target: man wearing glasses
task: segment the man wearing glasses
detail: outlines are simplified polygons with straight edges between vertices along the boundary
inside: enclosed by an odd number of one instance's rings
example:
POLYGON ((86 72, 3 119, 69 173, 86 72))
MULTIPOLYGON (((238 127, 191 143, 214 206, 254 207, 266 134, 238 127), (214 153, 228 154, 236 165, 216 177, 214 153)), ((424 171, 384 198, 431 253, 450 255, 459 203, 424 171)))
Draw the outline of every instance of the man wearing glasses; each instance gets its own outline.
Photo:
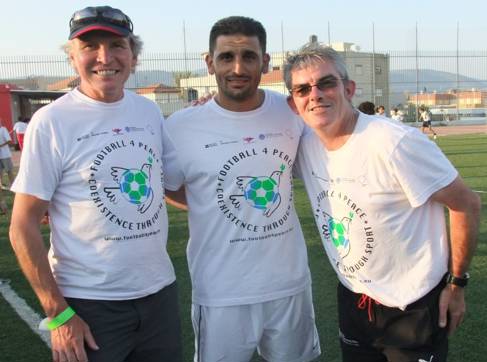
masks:
POLYGON ((448 346, 447 334, 453 332, 463 320, 465 311, 464 290, 469 278, 467 271, 475 249, 480 215, 480 199, 464 183, 458 173, 438 147, 416 129, 377 116, 366 115, 355 110, 351 103, 356 84, 349 79, 344 61, 333 49, 310 44, 288 58, 284 68, 284 78, 291 95, 289 103, 311 129, 301 140, 297 170, 304 180, 325 250, 339 278, 338 292, 339 332, 344 362, 420 361, 446 361, 448 346), (444 207, 450 212, 450 239, 446 233, 444 207), (424 153, 430 156, 425 165, 424 153))
POLYGON ((41 326, 51 331, 53 361, 72 362, 181 361, 180 327, 174 269, 166 251, 167 218, 163 187, 163 159, 168 152, 159 110, 155 104, 124 89, 124 84, 135 67, 143 43, 133 33, 133 26, 128 16, 119 10, 106 6, 88 8, 75 12, 70 21, 70 34, 66 49, 70 61, 80 78, 80 86, 34 114, 27 132, 19 173, 12 188, 16 193, 10 230, 11 241, 21 267, 37 295, 47 316, 41 326), (38 224, 48 209, 51 223, 51 245, 47 255, 38 224))

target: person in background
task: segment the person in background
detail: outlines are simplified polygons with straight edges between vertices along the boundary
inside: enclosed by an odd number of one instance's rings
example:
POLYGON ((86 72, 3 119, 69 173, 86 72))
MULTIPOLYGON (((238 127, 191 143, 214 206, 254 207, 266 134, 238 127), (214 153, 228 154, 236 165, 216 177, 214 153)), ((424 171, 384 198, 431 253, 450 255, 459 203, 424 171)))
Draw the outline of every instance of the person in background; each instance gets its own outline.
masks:
POLYGON ((9 133, 7 129, 4 125, 2 119, 0 119, 0 178, 1 188, 8 189, 12 183, 14 179, 13 169, 12 154, 10 150, 10 145, 12 144, 12 140, 9 133), (4 172, 7 176, 7 183, 4 183, 4 172))
POLYGON ((423 106, 419 108, 420 114, 420 120, 422 123, 422 127, 421 129, 422 133, 425 133, 425 129, 427 129, 433 134, 433 138, 436 139, 437 138, 437 134, 436 133, 432 127, 431 120, 431 114, 429 110, 425 107, 423 107, 423 106))
POLYGON ((365 102, 360 103, 358 107, 357 106, 358 110, 365 114, 372 115, 376 114, 375 113, 375 104, 369 101, 365 101, 365 102))
POLYGON ((404 114, 396 107, 394 107, 391 111, 391 119, 401 122, 403 122, 404 118, 404 114))
POLYGON ((29 118, 25 118, 19 117, 18 121, 14 124, 13 129, 14 133, 15 131, 15 136, 17 140, 17 142, 19 146, 20 151, 22 151, 23 147, 23 145, 24 135, 28 125, 28 123, 30 119, 29 118))
POLYGON ((51 331, 52 355, 55 362, 143 362, 182 361, 180 320, 174 270, 166 249, 168 223, 164 194, 164 157, 171 151, 164 140, 165 134, 159 109, 153 102, 124 89, 124 84, 135 68, 142 45, 140 38, 134 34, 132 20, 120 10, 105 5, 77 10, 71 18, 69 40, 65 46, 70 62, 80 77, 80 86, 35 113, 28 127, 18 175, 12 187, 15 195, 10 232, 11 243, 23 271, 35 292, 48 318, 43 321, 42 327, 51 331), (45 249, 38 224, 49 209, 51 232, 49 254, 45 249))
POLYGON ((377 108, 376 115, 386 117, 385 111, 385 107, 383 105, 379 105, 377 108))
POLYGON ((176 149, 173 160, 167 162, 166 183, 168 197, 185 191, 189 210, 188 215, 190 235, 187 254, 192 283, 192 318, 195 335, 195 362, 238 362, 250 361, 255 350, 267 361, 292 362, 311 361, 319 356, 320 348, 312 302, 311 281, 305 242, 293 203, 292 182, 292 170, 299 142, 304 126, 301 119, 293 114, 287 105, 285 96, 258 88, 262 74, 267 72, 270 57, 266 52, 266 33, 261 23, 246 17, 235 16, 218 20, 210 31, 209 52, 206 61, 209 73, 215 75, 219 93, 203 105, 187 108, 170 116, 165 124, 168 134, 176 149))
POLYGON ((284 67, 285 83, 290 92, 289 105, 300 115, 311 130, 302 137, 295 171, 303 178, 326 253, 339 278, 337 293, 341 349, 343 362, 424 361, 447 361, 448 338, 461 324, 465 315, 465 288, 469 279, 468 269, 476 248, 480 214, 480 198, 468 188, 456 170, 437 145, 414 128, 376 116, 363 114, 354 109, 351 102, 355 89, 355 82, 349 78, 344 61, 334 49, 312 44, 287 57, 284 67), (445 207, 448 211, 450 234, 446 232, 445 207))

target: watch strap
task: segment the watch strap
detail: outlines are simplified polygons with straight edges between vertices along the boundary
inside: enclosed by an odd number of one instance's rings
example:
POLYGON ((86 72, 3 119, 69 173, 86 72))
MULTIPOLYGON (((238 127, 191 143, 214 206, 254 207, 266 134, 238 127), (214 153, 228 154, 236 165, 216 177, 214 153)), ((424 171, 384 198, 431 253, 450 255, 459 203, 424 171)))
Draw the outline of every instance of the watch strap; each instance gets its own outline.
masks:
POLYGON ((446 275, 446 283, 448 284, 452 284, 460 287, 464 287, 467 286, 468 282, 468 281, 470 277, 469 273, 466 273, 460 277, 456 276, 449 272, 446 275))

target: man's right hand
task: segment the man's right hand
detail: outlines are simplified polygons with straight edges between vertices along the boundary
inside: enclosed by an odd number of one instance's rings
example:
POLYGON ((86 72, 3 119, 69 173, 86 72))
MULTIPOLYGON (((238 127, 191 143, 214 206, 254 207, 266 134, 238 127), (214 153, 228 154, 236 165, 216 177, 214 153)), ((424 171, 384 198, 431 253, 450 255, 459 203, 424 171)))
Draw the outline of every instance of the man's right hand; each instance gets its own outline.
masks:
POLYGON ((212 91, 211 93, 207 93, 196 100, 194 100, 191 102, 191 106, 196 106, 203 105, 209 101, 217 95, 216 91, 212 91))
POLYGON ((88 360, 85 348, 85 343, 90 348, 97 351, 99 348, 96 343, 88 325, 78 316, 74 315, 71 319, 61 326, 51 331, 52 354, 53 362, 88 362, 88 360))

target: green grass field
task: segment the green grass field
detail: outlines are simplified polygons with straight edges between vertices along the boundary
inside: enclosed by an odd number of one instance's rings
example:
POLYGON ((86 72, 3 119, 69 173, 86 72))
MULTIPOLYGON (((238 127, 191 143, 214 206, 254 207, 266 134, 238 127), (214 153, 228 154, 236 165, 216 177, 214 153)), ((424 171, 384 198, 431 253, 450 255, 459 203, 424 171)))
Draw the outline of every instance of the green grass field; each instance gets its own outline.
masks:
MULTIPOLYGON (((338 344, 335 294, 336 278, 324 254, 305 193, 301 182, 296 182, 296 205, 308 245, 309 260, 313 278, 314 303, 323 353, 319 361, 336 362, 340 361, 338 344)), ((479 247, 470 270, 472 278, 466 292, 468 310, 466 320, 459 331, 451 338, 449 362, 473 361, 478 362, 487 360, 487 343, 482 342, 487 326, 487 311, 485 307, 487 292, 487 193, 481 193, 483 208, 479 238, 479 247)), ((14 312, 6 301, 0 295, 0 362, 37 362, 50 361, 50 352, 43 343, 14 312)), ((457 168, 471 189, 487 192, 487 134, 441 137, 436 141, 457 168)), ((176 270, 180 292, 181 311, 183 323, 185 361, 192 361, 193 339, 190 317, 190 303, 191 293, 190 282, 185 255, 186 242, 188 235, 185 213, 169 207, 170 231, 168 247, 176 270)), ((0 215, 0 279, 10 279, 12 287, 33 309, 42 314, 40 307, 29 286, 19 270, 8 240, 8 217, 0 215)), ((43 231, 47 241, 48 229, 44 227, 43 231)), ((9 194, 8 201, 10 206, 12 201, 9 194)))

